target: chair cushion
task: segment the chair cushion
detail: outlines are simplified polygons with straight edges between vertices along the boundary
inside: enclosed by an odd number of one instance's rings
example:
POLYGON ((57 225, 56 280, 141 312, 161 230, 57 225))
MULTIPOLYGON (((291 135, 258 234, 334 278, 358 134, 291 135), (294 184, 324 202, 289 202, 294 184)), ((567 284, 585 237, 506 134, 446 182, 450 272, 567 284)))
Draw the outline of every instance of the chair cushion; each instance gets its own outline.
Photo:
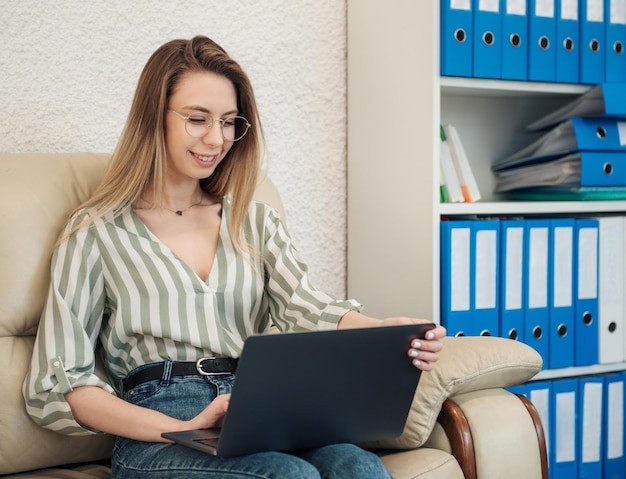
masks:
POLYGON ((529 346, 513 340, 495 337, 447 337, 442 340, 444 345, 440 358, 433 371, 423 373, 415 395, 403 433, 399 437, 365 444, 369 448, 378 448, 410 449, 420 447, 428 438, 435 424, 443 403, 447 398, 458 394, 488 388, 507 387, 525 382, 541 370, 542 364, 541 356, 529 346))
POLYGON ((0 475, 62 464, 92 461, 110 457, 113 439, 109 436, 77 437, 63 436, 37 426, 26 413, 22 391, 22 385, 31 357, 35 333, 49 283, 50 258, 54 244, 69 213, 92 192, 99 182, 105 169, 107 156, 87 153, 65 154, 11 154, 3 153, 0 157, 0 217, 2 224, 0 231, 0 248, 3 253, 0 257, 0 362, 3 366, 0 370, 0 425, 0 475))

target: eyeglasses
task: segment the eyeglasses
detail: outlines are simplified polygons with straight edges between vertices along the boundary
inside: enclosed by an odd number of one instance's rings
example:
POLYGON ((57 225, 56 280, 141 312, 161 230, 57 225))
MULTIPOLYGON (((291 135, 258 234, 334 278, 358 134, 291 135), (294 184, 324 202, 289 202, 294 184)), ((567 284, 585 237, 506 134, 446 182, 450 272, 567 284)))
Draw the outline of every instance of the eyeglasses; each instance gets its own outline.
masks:
POLYGON ((186 116, 172 109, 169 110, 185 121, 185 129, 188 134, 195 138, 200 138, 208 134, 215 122, 219 122, 224 140, 229 141, 238 141, 247 133, 248 129, 252 126, 247 119, 241 116, 234 116, 223 119, 213 119, 210 115, 202 113, 196 113, 186 116))

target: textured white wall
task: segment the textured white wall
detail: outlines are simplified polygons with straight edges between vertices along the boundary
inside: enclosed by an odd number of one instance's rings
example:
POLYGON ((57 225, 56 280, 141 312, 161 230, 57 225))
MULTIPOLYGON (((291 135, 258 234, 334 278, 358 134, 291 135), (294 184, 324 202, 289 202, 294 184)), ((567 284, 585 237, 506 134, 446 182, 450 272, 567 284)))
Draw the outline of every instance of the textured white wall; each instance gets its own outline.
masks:
POLYGON ((0 152, 46 151, 51 152, 89 151, 108 152, 113 150, 125 120, 140 71, 151 53, 166 40, 204 34, 219 42, 246 70, 254 85, 267 139, 267 169, 280 190, 285 205, 289 228, 302 254, 310 266, 313 283, 337 295, 345 295, 345 72, 345 0, 171 0, 160 2, 152 0, 67 1, 22 0, 3 4, 0 14, 0 152))

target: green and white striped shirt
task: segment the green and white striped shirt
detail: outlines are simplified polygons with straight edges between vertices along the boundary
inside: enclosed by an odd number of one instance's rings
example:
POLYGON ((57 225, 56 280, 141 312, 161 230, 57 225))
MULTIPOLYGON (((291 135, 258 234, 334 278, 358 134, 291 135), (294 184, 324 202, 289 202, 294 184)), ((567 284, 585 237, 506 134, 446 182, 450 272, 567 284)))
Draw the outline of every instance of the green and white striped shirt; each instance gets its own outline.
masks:
POLYGON ((236 252, 229 232, 230 200, 223 200, 223 211, 214 266, 205 282, 152 233, 131 209, 116 217, 110 215, 96 221, 92 227, 81 229, 59 245, 53 254, 50 287, 35 345, 31 367, 23 386, 28 413, 42 426, 66 434, 86 434, 90 432, 74 420, 64 394, 79 386, 96 385, 114 394, 123 378, 133 369, 144 364, 166 360, 194 361, 207 356, 239 357, 245 339, 251 335, 267 332, 271 321, 283 332, 335 328, 342 315, 361 306, 355 301, 340 301, 310 285, 306 266, 299 256, 277 212, 269 206, 259 202, 251 203, 245 227, 248 241, 257 254, 244 257, 236 252), (99 352, 104 357, 108 379, 95 372, 96 356, 99 352))

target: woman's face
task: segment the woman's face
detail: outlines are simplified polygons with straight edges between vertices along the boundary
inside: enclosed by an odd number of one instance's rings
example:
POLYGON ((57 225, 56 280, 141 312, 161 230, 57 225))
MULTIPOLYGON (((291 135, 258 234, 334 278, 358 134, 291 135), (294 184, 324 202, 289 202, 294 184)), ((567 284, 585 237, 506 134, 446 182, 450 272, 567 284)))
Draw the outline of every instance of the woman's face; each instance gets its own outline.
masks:
POLYGON ((209 177, 233 145, 233 141, 224 140, 219 120, 237 115, 237 100, 235 88, 231 81, 224 77, 213 73, 202 72, 200 73, 187 73, 181 77, 169 101, 166 122, 167 177, 176 182, 183 182, 190 179, 198 180, 209 177), (207 118, 212 125, 204 135, 199 137, 190 136, 186 128, 186 121, 200 122, 207 118), (183 117, 191 116, 190 120, 183 119, 183 117))

